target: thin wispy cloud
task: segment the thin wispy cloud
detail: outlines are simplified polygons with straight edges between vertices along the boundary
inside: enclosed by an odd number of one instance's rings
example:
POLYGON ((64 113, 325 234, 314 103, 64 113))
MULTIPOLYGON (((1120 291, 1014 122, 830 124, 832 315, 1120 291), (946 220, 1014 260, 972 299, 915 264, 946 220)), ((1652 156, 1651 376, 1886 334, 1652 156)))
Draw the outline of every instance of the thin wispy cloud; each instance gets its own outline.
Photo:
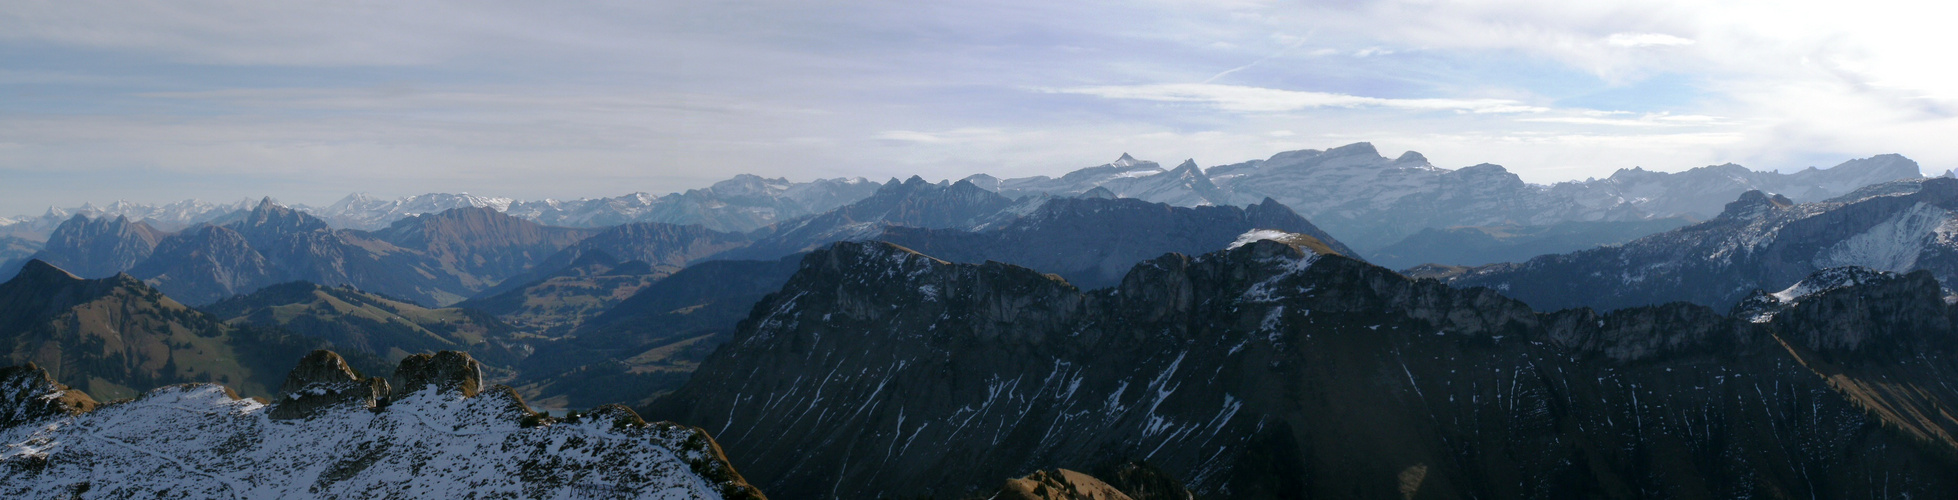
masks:
POLYGON ((1605 38, 1605 43, 1612 46, 1621 47, 1668 47, 1692 45, 1696 41, 1689 39, 1661 33, 1616 33, 1605 38))
POLYGON ((1504 99, 1402 99, 1370 97, 1324 92, 1302 91, 1231 85, 1197 83, 1193 84, 1157 84, 1114 86, 1096 86, 1044 89, 1037 90, 1050 93, 1086 95, 1110 99, 1204 104, 1222 110, 1236 112, 1290 112, 1321 108, 1380 108, 1422 111, 1455 111, 1477 113, 1533 113, 1549 111, 1549 109, 1504 99))
POLYGON ((1958 37, 1918 4, 1874 0, 1849 9, 1813 2, 1558 2, 1549 0, 1324 2, 1134 2, 1122 5, 1024 0, 955 3, 756 0, 553 5, 498 0, 391 3, 210 1, 146 3, 77 0, 19 3, 0 10, 0 93, 0 215, 93 201, 273 196, 316 205, 355 190, 386 196, 457 190, 537 199, 680 191, 745 171, 774 177, 1048 175, 1107 161, 1125 151, 1147 158, 1192 158, 1209 166, 1358 141, 1421 151, 1442 167, 1497 162, 1538 183, 1602 175, 1627 166, 1674 170, 1732 161, 1756 168, 1797 168, 1888 152, 1906 153, 1937 172, 1958 165, 1958 152, 1943 147, 1958 125, 1958 69, 1940 62, 1958 37), (162 189, 151 181, 164 178, 197 179, 162 189))

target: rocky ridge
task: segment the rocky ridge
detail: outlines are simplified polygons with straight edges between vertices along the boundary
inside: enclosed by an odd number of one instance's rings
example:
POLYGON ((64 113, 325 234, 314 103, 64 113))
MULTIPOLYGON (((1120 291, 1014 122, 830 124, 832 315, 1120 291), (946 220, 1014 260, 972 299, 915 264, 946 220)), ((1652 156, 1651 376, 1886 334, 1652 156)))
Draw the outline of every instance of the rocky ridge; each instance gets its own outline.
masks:
POLYGON ((1681 216, 1704 221, 1720 212, 1720 201, 1750 190, 1785 193, 1800 202, 1818 201, 1846 194, 1865 185, 1923 177, 1916 162, 1894 154, 1851 160, 1827 169, 1810 168, 1790 174, 1750 170, 1730 163, 1673 173, 1624 168, 1607 178, 1542 185, 1528 184, 1499 165, 1481 164, 1453 170, 1434 166, 1423 155, 1411 151, 1394 158, 1383 157, 1370 143, 1357 143, 1330 149, 1280 152, 1267 159, 1196 169, 1194 161, 1166 171, 1156 163, 1136 160, 1126 154, 1114 163, 1075 171, 1059 178, 1035 177, 1004 180, 979 174, 966 179, 1010 197, 1029 195, 1074 196, 1102 186, 1115 195, 1182 206, 1251 204, 1265 198, 1276 199, 1357 248, 1370 253, 1425 229, 1498 226, 1548 226, 1564 222, 1627 221, 1681 216))
POLYGON ((1730 308, 1754 289, 1782 290, 1820 269, 1849 266, 1899 273, 1925 269, 1940 283, 1958 283, 1958 191, 1958 179, 1940 178, 1878 185, 1834 200, 1798 204, 1785 197, 1750 190, 1731 203, 1714 219, 1614 246, 1540 257, 1525 262, 1488 265, 1438 275, 1457 287, 1490 287, 1544 310, 1583 306, 1606 309, 1684 301, 1720 308, 1730 308))
POLYGON ((181 385, 156 389, 137 399, 92 409, 76 404, 35 411, 69 392, 31 366, 0 370, 0 387, 12 388, 0 403, 1 413, 30 416, 0 429, 0 492, 9 496, 43 498, 77 495, 129 498, 200 492, 207 496, 302 498, 380 497, 399 498, 526 498, 589 495, 684 499, 706 498, 765 499, 736 472, 704 430, 666 423, 648 423, 621 407, 601 408, 578 418, 558 419, 534 413, 506 386, 475 392, 474 363, 466 354, 447 352, 409 358, 400 369, 414 385, 389 393, 379 379, 353 380, 354 374, 329 351, 309 354, 287 379, 288 394, 272 404, 241 398, 220 385, 181 385))
POLYGON ((1544 314, 1488 289, 1462 290, 1404 276, 1355 260, 1264 240, 1202 256, 1167 255, 1138 265, 1115 287, 1087 292, 1034 271, 1005 264, 953 264, 884 243, 841 243, 810 255, 784 289, 758 305, 729 343, 706 360, 685 387, 650 407, 652 414, 713 430, 739 466, 777 495, 805 497, 955 497, 985 491, 983 480, 1054 467, 1082 470, 1144 458, 1206 498, 1375 497, 1379 498, 1768 497, 1945 496, 1958 493, 1954 410, 1953 308, 1915 278, 1887 292, 1865 285, 1820 292, 1761 324, 1686 303, 1602 312, 1580 309, 1544 314), (1830 321, 1841 307, 1857 307, 1871 314, 1830 321))

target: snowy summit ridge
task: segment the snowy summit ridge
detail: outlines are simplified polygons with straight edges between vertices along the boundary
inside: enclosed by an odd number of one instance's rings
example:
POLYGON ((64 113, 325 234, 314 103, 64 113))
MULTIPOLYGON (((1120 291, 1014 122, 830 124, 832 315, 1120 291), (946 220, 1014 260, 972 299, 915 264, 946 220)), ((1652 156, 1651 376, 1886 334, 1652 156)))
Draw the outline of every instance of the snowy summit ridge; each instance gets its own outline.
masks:
MULTIPOLYGON (((166 497, 241 498, 552 498, 589 496, 676 499, 763 498, 736 473, 703 430, 667 423, 646 423, 630 410, 615 405, 598 408, 582 418, 555 419, 532 412, 511 389, 500 386, 474 394, 470 368, 476 363, 464 354, 447 351, 436 356, 418 355, 421 376, 448 376, 459 380, 418 380, 411 374, 401 393, 372 408, 353 398, 307 409, 302 418, 275 419, 270 413, 288 401, 271 404, 240 398, 228 388, 211 383, 163 387, 129 401, 103 405, 93 410, 47 404, 74 393, 31 366, 5 369, 3 412, 25 416, 0 432, 0 497, 49 498, 83 494, 104 498, 166 497)), ((337 356, 322 350, 312 355, 343 367, 337 356)), ((321 376, 296 370, 293 379, 321 376)), ((417 372, 404 361, 402 372, 417 372)))

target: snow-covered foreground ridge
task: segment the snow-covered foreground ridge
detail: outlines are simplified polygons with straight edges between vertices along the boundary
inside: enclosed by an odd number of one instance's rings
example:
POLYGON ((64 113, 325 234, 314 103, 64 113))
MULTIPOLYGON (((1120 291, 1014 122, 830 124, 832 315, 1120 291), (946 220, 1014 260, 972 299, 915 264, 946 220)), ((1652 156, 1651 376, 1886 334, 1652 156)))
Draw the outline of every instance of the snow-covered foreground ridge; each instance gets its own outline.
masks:
POLYGON ((239 397, 223 385, 195 384, 164 387, 132 400, 97 405, 79 392, 58 384, 33 365, 0 369, 0 495, 9 498, 278 498, 765 498, 732 469, 712 439, 700 429, 667 423, 647 423, 623 406, 602 407, 579 419, 558 419, 533 413, 512 390, 502 385, 476 392, 475 361, 460 353, 412 356, 396 374, 415 387, 387 397, 387 384, 376 379, 360 380, 334 354, 321 351, 307 357, 288 379, 280 402, 271 404, 239 397), (308 371, 308 363, 342 369, 308 371))

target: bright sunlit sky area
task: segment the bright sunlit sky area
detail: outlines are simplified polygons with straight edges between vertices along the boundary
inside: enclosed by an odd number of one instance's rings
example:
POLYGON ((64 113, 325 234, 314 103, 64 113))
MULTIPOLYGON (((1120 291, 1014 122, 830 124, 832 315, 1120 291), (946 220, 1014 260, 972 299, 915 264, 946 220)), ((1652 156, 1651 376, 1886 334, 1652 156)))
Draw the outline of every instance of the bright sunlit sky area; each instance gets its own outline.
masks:
POLYGON ((1367 140, 1389 157, 1414 149, 1446 169, 1495 162, 1538 184, 1602 176, 1632 166, 1671 171, 1732 161, 1759 170, 1792 170, 1885 153, 1904 153, 1933 175, 1958 166, 1958 71, 1948 52, 1958 44, 1949 9, 1922 2, 1735 2, 1401 1, 1368 2, 1136 1, 1097 3, 1042 1, 653 1, 649 2, 347 1, 343 2, 0 0, 0 215, 39 214, 49 206, 259 197, 321 206, 354 191, 389 197, 434 192, 462 192, 529 199, 595 197, 692 189, 741 173, 809 179, 1055 175, 1111 161, 1124 152, 1171 165, 1190 157, 1206 167, 1367 140))

